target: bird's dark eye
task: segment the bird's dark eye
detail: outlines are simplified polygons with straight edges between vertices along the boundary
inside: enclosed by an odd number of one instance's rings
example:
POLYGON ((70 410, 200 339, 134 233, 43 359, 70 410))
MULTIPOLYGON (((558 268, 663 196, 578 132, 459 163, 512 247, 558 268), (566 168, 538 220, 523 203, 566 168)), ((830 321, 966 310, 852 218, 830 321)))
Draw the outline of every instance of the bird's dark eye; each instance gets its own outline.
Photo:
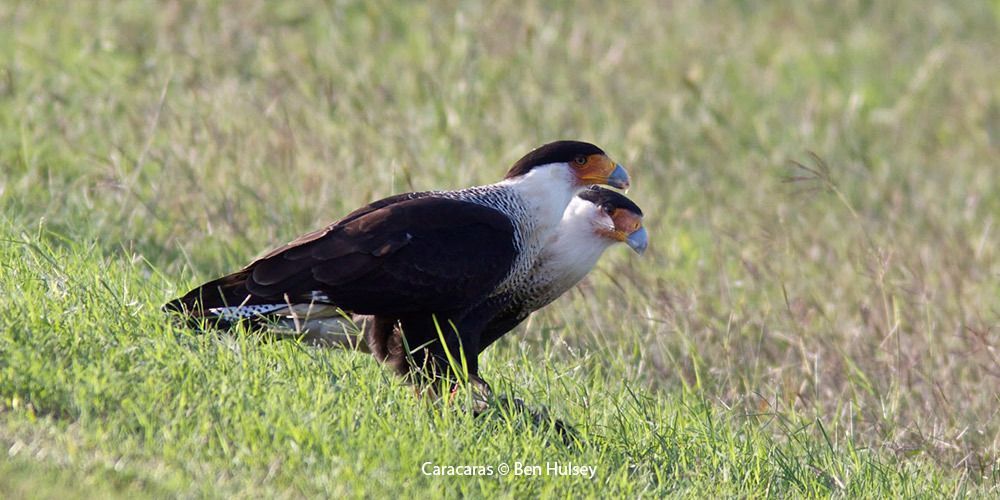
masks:
POLYGON ((587 158, 582 155, 578 155, 574 160, 577 165, 583 165, 587 162, 587 158))
POLYGON ((613 207, 609 205, 603 205, 602 207, 604 212, 609 215, 612 215, 614 211, 613 207))

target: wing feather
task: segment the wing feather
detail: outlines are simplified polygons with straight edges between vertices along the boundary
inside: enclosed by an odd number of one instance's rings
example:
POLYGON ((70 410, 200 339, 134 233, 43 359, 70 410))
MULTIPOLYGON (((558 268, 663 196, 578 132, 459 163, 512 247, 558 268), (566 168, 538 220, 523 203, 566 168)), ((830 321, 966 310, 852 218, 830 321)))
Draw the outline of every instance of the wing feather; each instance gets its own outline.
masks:
POLYGON ((514 227, 509 218, 497 210, 474 203, 425 195, 407 195, 380 201, 356 211, 324 229, 307 234, 253 262, 241 271, 214 281, 189 293, 187 299, 200 298, 203 308, 217 307, 216 302, 259 303, 314 300, 315 292, 321 292, 331 304, 361 314, 398 314, 458 310, 482 300, 507 276, 515 260, 514 227))

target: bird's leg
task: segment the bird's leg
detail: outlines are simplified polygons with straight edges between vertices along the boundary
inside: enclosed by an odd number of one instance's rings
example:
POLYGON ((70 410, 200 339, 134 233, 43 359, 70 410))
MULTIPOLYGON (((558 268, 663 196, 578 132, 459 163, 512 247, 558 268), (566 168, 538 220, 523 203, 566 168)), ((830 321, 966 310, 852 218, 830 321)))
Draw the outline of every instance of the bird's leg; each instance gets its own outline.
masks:
POLYGON ((364 341, 375 358, 380 362, 394 363, 398 364, 397 358, 402 357, 402 340, 400 331, 397 326, 397 319, 388 317, 373 316, 364 330, 364 341))
POLYGON ((489 401, 492 396, 492 390, 488 383, 478 374, 478 351, 472 341, 468 341, 462 345, 467 365, 468 382, 472 393, 472 409, 475 414, 479 414, 485 411, 489 406, 489 401))

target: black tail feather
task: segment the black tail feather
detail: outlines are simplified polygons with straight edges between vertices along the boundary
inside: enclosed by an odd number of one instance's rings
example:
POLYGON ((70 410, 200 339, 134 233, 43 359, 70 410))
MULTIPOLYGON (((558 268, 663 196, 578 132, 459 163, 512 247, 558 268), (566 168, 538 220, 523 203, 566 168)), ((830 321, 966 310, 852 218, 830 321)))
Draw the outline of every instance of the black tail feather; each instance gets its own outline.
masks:
POLYGON ((247 271, 243 270, 208 282, 193 289, 184 295, 168 302, 161 307, 164 312, 177 312, 194 317, 203 317, 210 316, 209 309, 255 303, 255 297, 249 293, 246 287, 247 271))

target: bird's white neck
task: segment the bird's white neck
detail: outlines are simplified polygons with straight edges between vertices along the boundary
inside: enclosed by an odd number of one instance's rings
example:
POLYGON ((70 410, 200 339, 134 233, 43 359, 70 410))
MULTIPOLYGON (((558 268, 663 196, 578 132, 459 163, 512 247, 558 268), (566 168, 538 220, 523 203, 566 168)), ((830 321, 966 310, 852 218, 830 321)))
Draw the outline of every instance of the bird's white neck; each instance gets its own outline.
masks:
POLYGON ((529 212, 533 214, 535 219, 535 230, 538 235, 548 234, 556 228, 560 221, 567 206, 577 193, 585 188, 578 185, 569 165, 565 163, 555 163, 536 167, 524 175, 511 179, 506 179, 500 183, 516 192, 529 212))
POLYGON ((546 265, 552 268, 553 275, 559 276, 562 283, 558 284, 567 289, 582 279, 595 265, 605 250, 616 242, 611 239, 600 235, 598 226, 605 217, 600 217, 600 208, 588 201, 575 197, 567 207, 556 232, 545 246, 544 253, 546 265))

